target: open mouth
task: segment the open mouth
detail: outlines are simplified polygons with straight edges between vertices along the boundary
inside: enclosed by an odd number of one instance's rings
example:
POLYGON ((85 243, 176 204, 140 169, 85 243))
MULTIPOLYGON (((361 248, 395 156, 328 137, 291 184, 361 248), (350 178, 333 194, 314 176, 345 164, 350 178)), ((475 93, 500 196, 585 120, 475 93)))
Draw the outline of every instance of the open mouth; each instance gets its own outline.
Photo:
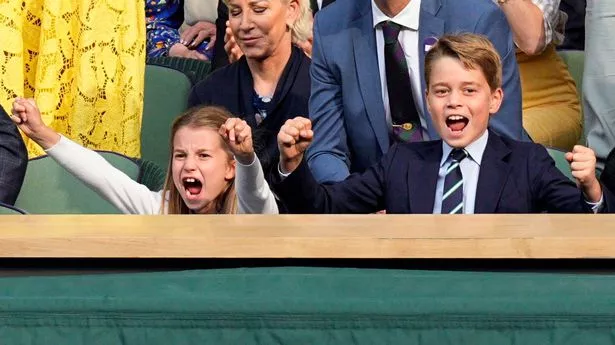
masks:
POLYGON ((454 132, 459 132, 463 131, 469 122, 469 119, 461 115, 451 115, 446 118, 446 124, 449 129, 454 132))
POLYGON ((201 181, 195 178, 184 178, 182 179, 183 187, 185 188, 187 196, 194 196, 200 194, 203 185, 201 181))

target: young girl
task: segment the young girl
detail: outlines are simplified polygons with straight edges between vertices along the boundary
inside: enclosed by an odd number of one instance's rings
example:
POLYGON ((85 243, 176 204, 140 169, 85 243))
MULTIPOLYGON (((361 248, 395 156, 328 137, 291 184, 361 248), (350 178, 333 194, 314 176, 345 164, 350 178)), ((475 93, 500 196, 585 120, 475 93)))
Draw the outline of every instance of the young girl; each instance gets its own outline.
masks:
POLYGON ((244 121, 234 118, 224 109, 216 107, 192 108, 176 119, 172 125, 170 157, 166 180, 162 191, 152 192, 147 187, 136 182, 110 164, 98 154, 71 141, 44 124, 34 100, 17 98, 13 105, 11 118, 24 133, 44 149, 53 159, 124 213, 133 214, 194 214, 279 213, 274 197, 265 179, 260 163, 253 151, 251 129, 244 121))

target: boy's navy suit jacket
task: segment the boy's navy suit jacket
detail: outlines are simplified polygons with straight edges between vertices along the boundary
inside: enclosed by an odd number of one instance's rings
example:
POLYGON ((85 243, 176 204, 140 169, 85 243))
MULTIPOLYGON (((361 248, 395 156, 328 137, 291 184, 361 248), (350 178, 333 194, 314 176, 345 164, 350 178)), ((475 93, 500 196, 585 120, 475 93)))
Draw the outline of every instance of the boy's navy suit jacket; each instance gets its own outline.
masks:
MULTIPOLYGON (((385 209, 390 214, 403 214, 407 213, 426 214, 433 213, 436 186, 442 153, 442 141, 436 141, 395 144, 381 160, 361 174, 353 174, 344 181, 328 185, 319 185, 304 162, 289 176, 282 180, 278 173, 274 178, 273 188, 292 213, 370 213, 385 209)), ((536 213, 540 212, 561 213, 587 213, 592 211, 585 201, 582 193, 573 182, 560 172, 544 147, 530 142, 521 142, 501 137, 490 131, 487 145, 482 159, 475 199, 475 213, 536 213)), ((613 195, 603 186, 604 201, 602 212, 608 212, 613 202, 613 195)))

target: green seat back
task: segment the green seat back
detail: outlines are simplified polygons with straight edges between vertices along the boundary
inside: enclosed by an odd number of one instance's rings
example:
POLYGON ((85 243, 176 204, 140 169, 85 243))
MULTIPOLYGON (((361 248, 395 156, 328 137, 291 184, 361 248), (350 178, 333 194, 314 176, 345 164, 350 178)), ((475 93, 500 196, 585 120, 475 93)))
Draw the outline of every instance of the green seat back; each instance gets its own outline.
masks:
POLYGON ((570 73, 576 84, 578 95, 581 96, 582 94, 582 84, 584 65, 584 52, 577 50, 564 50, 558 52, 566 64, 570 73))
POLYGON ((205 61, 188 58, 164 56, 162 57, 148 57, 146 61, 147 65, 155 65, 170 68, 179 71, 188 77, 193 85, 206 78, 211 71, 211 64, 209 61, 205 61))
POLYGON ((0 203, 0 215, 18 215, 25 214, 25 212, 24 211, 12 206, 4 204, 5 203, 0 203))
MULTIPOLYGON (((15 205, 31 214, 115 214, 120 213, 117 209, 67 171, 51 158, 47 156, 31 159, 28 165, 23 185, 15 205)), ((139 166, 135 161, 127 157, 113 152, 99 151, 102 156, 110 163, 136 181, 139 176, 139 166)))
MULTIPOLYGON (((584 66, 584 51, 576 50, 564 50, 562 51, 558 51, 559 54, 565 62, 570 73, 575 82, 578 95, 580 103, 582 100, 582 85, 584 66)), ((585 131, 583 131, 578 143, 582 145, 586 145, 585 131)), ((581 114, 583 117, 583 107, 581 102, 581 114)))
POLYGON ((147 64, 145 74, 144 108, 141 131, 141 158, 153 162, 165 170, 168 162, 170 128, 173 120, 187 108, 187 101, 191 87, 191 83, 187 76, 174 69, 147 64))
POLYGON ((567 177, 573 181, 576 181, 572 175, 569 163, 565 157, 565 152, 561 150, 553 148, 547 148, 548 152, 555 162, 556 167, 567 177))

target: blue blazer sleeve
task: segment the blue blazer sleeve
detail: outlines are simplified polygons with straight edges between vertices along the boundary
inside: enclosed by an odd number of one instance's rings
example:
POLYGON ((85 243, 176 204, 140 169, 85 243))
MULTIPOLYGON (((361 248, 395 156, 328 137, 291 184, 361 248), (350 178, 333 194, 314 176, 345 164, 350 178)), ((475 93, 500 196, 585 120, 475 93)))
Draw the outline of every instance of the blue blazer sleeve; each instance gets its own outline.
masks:
POLYGON ((344 180, 349 174, 349 162, 346 132, 344 126, 342 91, 340 81, 336 79, 327 60, 327 52, 323 47, 320 35, 320 25, 319 16, 315 16, 312 61, 310 70, 311 84, 311 94, 309 102, 309 110, 310 118, 313 124, 314 136, 314 141, 307 153, 306 159, 316 180, 321 182, 328 181, 337 181, 344 180))
POLYGON ((503 74, 502 78, 504 97, 502 105, 498 113, 493 116, 490 121, 490 126, 496 133, 509 138, 517 140, 526 140, 527 137, 523 129, 522 120, 522 98, 519 71, 516 59, 515 51, 515 47, 512 36, 512 32, 505 16, 499 8, 493 7, 482 15, 477 24, 475 32, 481 34, 486 35, 495 46, 499 53, 502 59, 503 69, 503 74))
POLYGON ((19 193, 25 175, 28 158, 26 148, 20 135, 16 127, 10 120, 6 112, 0 106, 0 202, 13 205, 19 193))

